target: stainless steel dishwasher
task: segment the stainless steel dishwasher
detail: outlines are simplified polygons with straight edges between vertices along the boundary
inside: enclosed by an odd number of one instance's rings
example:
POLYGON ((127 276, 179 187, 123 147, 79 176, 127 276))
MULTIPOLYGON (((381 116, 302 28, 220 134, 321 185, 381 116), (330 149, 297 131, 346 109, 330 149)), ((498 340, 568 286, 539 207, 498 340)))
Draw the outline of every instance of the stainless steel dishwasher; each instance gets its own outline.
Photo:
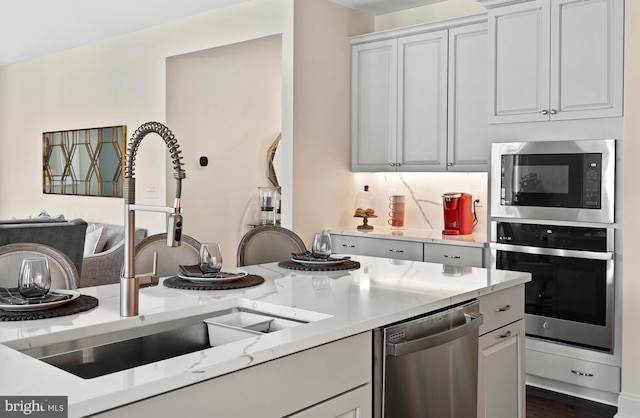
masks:
POLYGON ((445 310, 374 330, 374 417, 397 418, 475 418, 477 414, 478 372, 478 330, 483 320, 477 299, 445 310))

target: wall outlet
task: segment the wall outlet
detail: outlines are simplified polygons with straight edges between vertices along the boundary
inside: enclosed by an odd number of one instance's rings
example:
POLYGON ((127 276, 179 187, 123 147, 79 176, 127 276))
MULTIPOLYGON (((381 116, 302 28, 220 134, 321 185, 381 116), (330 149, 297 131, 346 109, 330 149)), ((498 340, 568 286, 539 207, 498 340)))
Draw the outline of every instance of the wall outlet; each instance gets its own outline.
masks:
POLYGON ((482 191, 476 190, 471 193, 474 201, 477 200, 480 202, 476 203, 476 207, 480 207, 485 206, 484 197, 484 195, 482 191))
POLYGON ((148 199, 158 199, 158 190, 156 186, 150 185, 151 186, 147 186, 147 191, 146 195, 148 199))

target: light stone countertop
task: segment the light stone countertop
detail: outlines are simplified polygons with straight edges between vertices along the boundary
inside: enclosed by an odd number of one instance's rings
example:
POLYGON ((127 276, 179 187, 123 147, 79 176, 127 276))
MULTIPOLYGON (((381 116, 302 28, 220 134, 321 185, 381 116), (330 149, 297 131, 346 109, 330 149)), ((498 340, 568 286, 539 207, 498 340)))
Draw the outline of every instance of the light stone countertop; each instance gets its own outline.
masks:
POLYGON ((478 268, 465 269, 460 276, 445 275, 444 265, 368 257, 352 256, 361 263, 361 269, 339 272, 302 272, 280 268, 274 263, 248 267, 248 272, 263 276, 267 280, 262 285, 243 289, 220 291, 195 291, 171 289, 161 285, 140 290, 140 316, 124 318, 119 316, 119 284, 80 289, 81 293, 97 297, 100 302, 98 307, 90 311, 65 317, 32 321, 4 322, 0 328, 0 362, 0 393, 5 396, 68 396, 70 417, 85 416, 189 385, 280 357, 471 299, 530 281, 529 274, 478 268), (15 350, 119 331, 130 330, 178 318, 218 311, 238 305, 280 313, 285 316, 306 316, 305 311, 315 313, 315 322, 219 346, 96 378, 86 380, 30 357, 15 350))
POLYGON ((458 245, 478 247, 488 247, 487 234, 475 233, 467 235, 443 235, 441 231, 422 229, 414 229, 408 228, 400 230, 393 230, 388 227, 376 227, 371 231, 360 231, 356 228, 332 229, 328 229, 329 233, 350 236, 386 239, 393 239, 417 242, 442 244, 449 245, 458 245))

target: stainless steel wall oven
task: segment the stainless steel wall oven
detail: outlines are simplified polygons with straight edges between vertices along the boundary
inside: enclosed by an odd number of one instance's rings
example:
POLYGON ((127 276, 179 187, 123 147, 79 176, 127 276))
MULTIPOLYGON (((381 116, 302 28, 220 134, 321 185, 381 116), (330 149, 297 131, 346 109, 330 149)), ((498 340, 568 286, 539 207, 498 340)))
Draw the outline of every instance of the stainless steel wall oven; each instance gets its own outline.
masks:
POLYGON ((533 280, 525 285, 525 322, 527 335, 588 348, 611 352, 613 348, 614 330, 613 322, 614 310, 614 228, 551 225, 492 221, 491 226, 491 241, 490 246, 493 266, 498 269, 530 272, 533 280))

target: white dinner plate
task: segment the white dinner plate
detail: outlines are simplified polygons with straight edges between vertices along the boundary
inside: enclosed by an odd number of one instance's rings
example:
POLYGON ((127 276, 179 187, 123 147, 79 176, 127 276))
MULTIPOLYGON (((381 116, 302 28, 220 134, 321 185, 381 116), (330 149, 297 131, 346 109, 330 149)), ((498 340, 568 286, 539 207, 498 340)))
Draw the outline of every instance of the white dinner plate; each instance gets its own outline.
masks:
POLYGON ((309 266, 328 266, 337 265, 349 261, 350 257, 335 258, 311 260, 307 259, 306 260, 297 258, 296 256, 291 257, 291 261, 304 265, 309 266))
POLYGON ((178 277, 192 282, 203 283, 210 283, 225 282, 230 281, 237 280, 244 277, 248 275, 248 273, 244 271, 239 271, 237 272, 221 272, 217 275, 213 277, 194 277, 178 274, 178 277))
POLYGON ((68 294, 72 296, 71 298, 49 302, 26 304, 22 305, 18 304, 4 304, 0 303, 0 309, 8 311, 33 311, 49 309, 65 304, 72 301, 76 299, 80 296, 80 292, 73 290, 60 289, 51 290, 52 293, 64 294, 68 294))

